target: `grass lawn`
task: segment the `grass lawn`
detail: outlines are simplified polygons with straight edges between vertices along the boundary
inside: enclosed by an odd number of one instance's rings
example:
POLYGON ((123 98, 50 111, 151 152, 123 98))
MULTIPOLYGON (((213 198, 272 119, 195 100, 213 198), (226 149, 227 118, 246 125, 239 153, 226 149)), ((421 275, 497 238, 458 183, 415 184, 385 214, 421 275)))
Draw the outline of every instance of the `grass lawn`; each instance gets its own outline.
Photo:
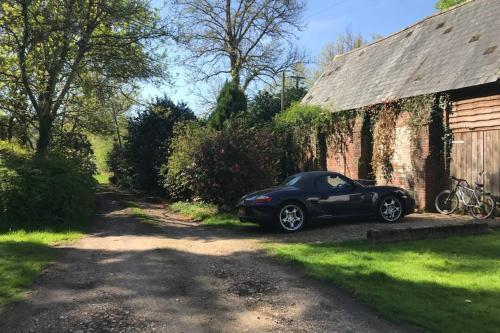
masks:
POLYGON ((109 176, 110 178, 110 174, 108 173, 101 173, 94 175, 94 179, 100 184, 108 184, 110 183, 109 176))
POLYGON ((487 235, 375 245, 361 241, 330 244, 306 244, 276 245, 270 250, 280 257, 300 264, 314 276, 328 280, 352 292, 384 316, 397 321, 405 321, 431 331, 440 332, 498 332, 500 325, 500 231, 487 235))
POLYGON ((217 208, 213 205, 200 203, 180 202, 175 202, 169 206, 170 210, 174 212, 185 216, 197 221, 203 222, 203 224, 211 226, 238 227, 246 227, 251 226, 255 227, 255 224, 249 223, 244 223, 240 222, 236 214, 224 213, 218 212, 217 208))
POLYGON ((57 256, 58 252, 52 245, 74 241, 83 235, 78 232, 32 232, 16 231, 7 233, 0 233, 0 305, 21 299, 24 293, 30 286, 40 271, 52 260, 57 256))

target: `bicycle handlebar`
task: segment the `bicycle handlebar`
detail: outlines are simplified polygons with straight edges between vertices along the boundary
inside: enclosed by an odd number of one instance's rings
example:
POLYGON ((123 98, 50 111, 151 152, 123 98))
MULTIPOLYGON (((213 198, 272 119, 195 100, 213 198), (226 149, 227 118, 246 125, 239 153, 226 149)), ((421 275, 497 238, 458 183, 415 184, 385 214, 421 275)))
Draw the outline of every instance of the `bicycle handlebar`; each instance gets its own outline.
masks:
MULTIPOLYGON (((457 177, 451 176, 450 175, 450 179, 453 180, 460 182, 462 181, 467 182, 465 179, 455 178, 457 177)), ((479 172, 479 175, 482 176, 486 174, 487 174, 487 172, 483 170, 484 171, 479 172)))
POLYGON ((450 176, 450 179, 453 180, 460 182, 466 182, 466 180, 464 179, 457 178, 453 176, 450 176))

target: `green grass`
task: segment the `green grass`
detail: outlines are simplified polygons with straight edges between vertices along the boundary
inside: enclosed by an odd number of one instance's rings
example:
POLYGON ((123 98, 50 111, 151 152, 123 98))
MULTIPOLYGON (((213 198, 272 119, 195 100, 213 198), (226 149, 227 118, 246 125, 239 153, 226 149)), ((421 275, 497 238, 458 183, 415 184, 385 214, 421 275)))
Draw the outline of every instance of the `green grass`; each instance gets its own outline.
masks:
POLYGON ((131 208, 131 212, 133 216, 145 222, 153 222, 158 221, 158 219, 144 212, 140 207, 136 206, 128 206, 131 208))
POLYGON ((100 184, 108 184, 110 183, 109 176, 110 178, 110 174, 108 173, 100 173, 96 175, 94 175, 94 179, 100 184))
POLYGON ((109 184, 109 178, 111 174, 108 169, 107 164, 107 155, 111 150, 113 146, 113 137, 111 136, 108 137, 95 135, 89 135, 89 139, 92 145, 92 148, 94 152, 98 174, 94 176, 99 184, 109 184))
POLYGON ((497 332, 500 325, 500 231, 489 235, 418 241, 381 245, 375 245, 360 241, 331 244, 309 244, 273 245, 270 250, 280 257, 301 264, 311 275, 328 280, 352 292, 385 316, 396 321, 404 321, 431 331, 440 332, 497 332))
POLYGON ((211 226, 234 227, 241 227, 256 226, 253 224, 240 222, 236 214, 224 213, 219 212, 216 206, 208 204, 184 202, 175 202, 169 206, 171 211, 180 214, 197 221, 203 222, 203 224, 211 226))
POLYGON ((21 300, 24 293, 31 285, 33 281, 42 269, 52 260, 57 256, 58 250, 51 246, 58 244, 74 241, 83 235, 79 232, 54 232, 44 231, 34 232, 17 231, 0 234, 0 305, 13 301, 21 300))

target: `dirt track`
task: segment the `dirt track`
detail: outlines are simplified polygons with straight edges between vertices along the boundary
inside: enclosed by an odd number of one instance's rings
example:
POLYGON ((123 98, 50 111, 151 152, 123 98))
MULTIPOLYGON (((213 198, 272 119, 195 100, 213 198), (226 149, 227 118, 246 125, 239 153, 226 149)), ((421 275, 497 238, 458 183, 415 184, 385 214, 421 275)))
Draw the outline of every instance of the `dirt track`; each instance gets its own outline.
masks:
MULTIPOLYGON (((268 257, 261 249, 261 243, 266 239, 280 236, 263 234, 255 229, 243 231, 204 227, 168 214, 158 205, 144 205, 147 212, 161 219, 151 224, 138 221, 116 199, 117 194, 111 191, 99 193, 97 217, 91 234, 72 246, 64 249, 65 254, 38 279, 26 301, 9 306, 0 312, 0 332, 267 332, 407 332, 411 329, 397 326, 379 318, 345 293, 330 285, 306 277, 299 270, 268 257)), ((283 241, 293 241, 295 236, 288 236, 283 241)), ((308 231, 300 237, 310 237, 308 231)))

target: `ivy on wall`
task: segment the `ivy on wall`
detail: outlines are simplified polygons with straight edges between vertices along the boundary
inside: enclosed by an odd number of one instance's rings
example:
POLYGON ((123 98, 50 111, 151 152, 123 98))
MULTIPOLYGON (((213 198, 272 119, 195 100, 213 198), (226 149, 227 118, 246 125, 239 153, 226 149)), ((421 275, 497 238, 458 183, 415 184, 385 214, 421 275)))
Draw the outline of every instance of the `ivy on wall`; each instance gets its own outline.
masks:
POLYGON ((386 101, 388 102, 366 107, 363 111, 365 115, 370 117, 371 130, 373 135, 372 169, 376 175, 381 175, 387 183, 392 180, 393 169, 392 162, 391 163, 394 154, 396 131, 396 124, 400 111, 399 101, 386 101))
MULTIPOLYGON (((450 102, 449 96, 444 94, 429 94, 408 98, 389 101, 357 109, 338 112, 333 112, 319 106, 295 104, 287 111, 276 116, 275 121, 278 128, 286 129, 289 136, 289 141, 293 146, 294 158, 300 165, 300 170, 315 169, 326 169, 327 147, 343 157, 344 166, 346 164, 348 143, 353 141, 353 133, 356 117, 360 118, 364 125, 369 123, 369 128, 372 135, 372 143, 373 149, 371 161, 371 167, 374 173, 382 177, 387 182, 391 182, 393 175, 393 167, 392 163, 395 151, 396 127, 398 117, 403 113, 407 113, 409 117, 408 125, 410 133, 410 140, 413 168, 416 169, 414 162, 419 160, 422 152, 420 141, 422 130, 432 122, 443 119, 443 112, 449 108, 450 102), (308 165, 308 160, 313 162, 308 165)), ((443 143, 445 160, 449 161, 452 137, 450 130, 444 125, 443 143)))

